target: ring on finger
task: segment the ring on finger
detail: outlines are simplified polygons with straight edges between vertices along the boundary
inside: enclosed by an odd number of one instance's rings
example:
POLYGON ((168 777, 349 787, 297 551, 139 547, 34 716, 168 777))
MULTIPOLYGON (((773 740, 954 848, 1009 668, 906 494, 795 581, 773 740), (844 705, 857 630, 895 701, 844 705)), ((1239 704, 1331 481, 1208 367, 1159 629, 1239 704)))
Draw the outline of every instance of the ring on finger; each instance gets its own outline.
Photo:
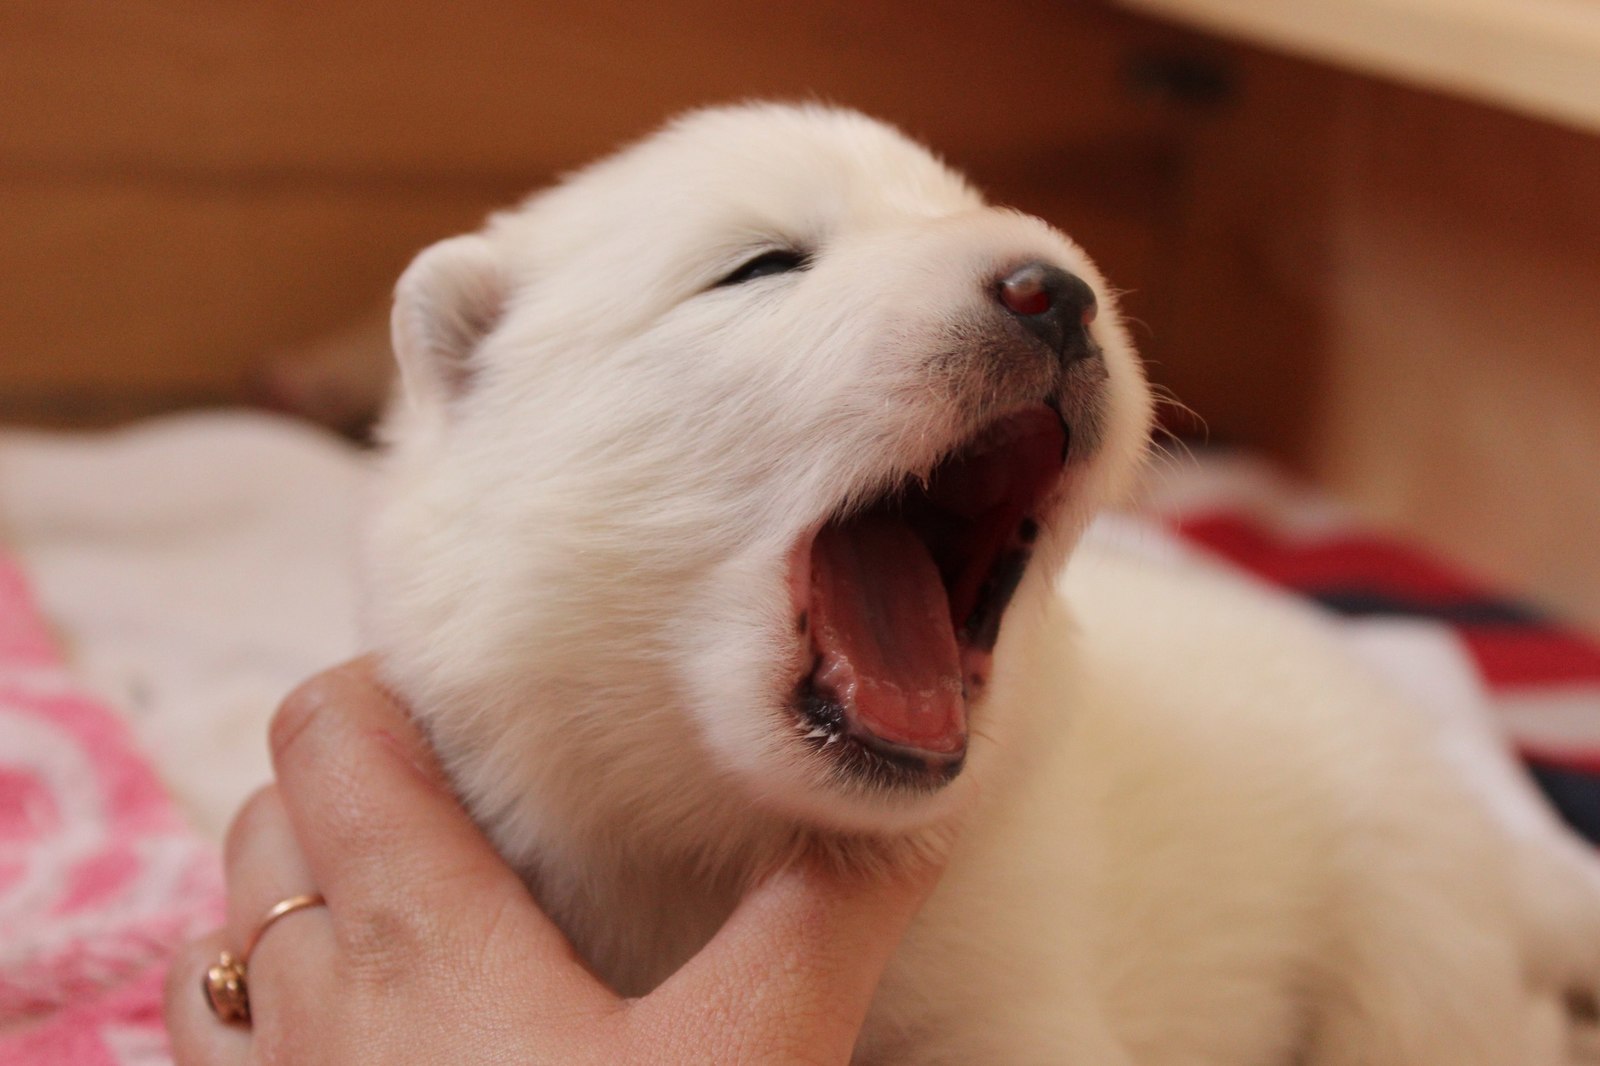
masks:
POLYGON ((225 950, 220 953, 217 962, 208 968, 202 978, 202 989, 208 1005, 216 1017, 225 1023, 248 1025, 251 1019, 247 978, 248 961, 267 929, 280 919, 298 910, 325 905, 324 897, 316 892, 289 897, 278 902, 266 912, 247 941, 242 952, 237 956, 225 950))

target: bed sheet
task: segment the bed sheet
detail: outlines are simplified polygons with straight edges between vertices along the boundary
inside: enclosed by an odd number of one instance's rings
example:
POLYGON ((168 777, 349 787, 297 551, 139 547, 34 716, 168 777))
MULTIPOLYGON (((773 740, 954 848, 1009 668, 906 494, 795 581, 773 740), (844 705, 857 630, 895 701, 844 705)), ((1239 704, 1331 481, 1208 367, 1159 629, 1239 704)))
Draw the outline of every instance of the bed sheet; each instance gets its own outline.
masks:
POLYGON ((288 418, 245 412, 219 412, 163 418, 114 432, 75 434, 0 431, 0 544, 20 560, 77 676, 126 717, 146 750, 153 753, 183 807, 203 831, 218 838, 239 800, 270 776, 263 723, 291 686, 321 668, 353 655, 357 646, 353 544, 368 462, 363 452, 339 438, 288 418))

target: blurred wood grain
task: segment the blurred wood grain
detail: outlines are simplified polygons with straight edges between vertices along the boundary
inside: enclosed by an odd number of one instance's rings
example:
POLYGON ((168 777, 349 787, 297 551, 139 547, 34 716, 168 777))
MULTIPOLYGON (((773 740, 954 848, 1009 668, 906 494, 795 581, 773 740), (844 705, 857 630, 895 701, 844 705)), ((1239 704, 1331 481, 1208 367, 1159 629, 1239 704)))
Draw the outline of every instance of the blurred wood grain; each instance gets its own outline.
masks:
POLYGON ((1137 104, 1113 92, 1120 55, 1110 47, 1134 22, 1082 1, 1010 0, 992 7, 948 2, 871 5, 825 0, 804 4, 763 5, 716 0, 675 0, 671 4, 470 2, 450 5, 362 0, 313 5, 111 0, 14 0, 6 6, 0 97, 8 165, 262 174, 297 172, 350 175, 544 173, 586 160, 652 128, 663 115, 695 105, 758 96, 814 97, 844 101, 898 122, 916 134, 981 155, 1005 155, 1041 141, 1129 131, 1140 123, 1137 104))
POLYGON ((1381 517, 1448 543, 1452 552, 1495 577, 1539 590, 1546 600, 1600 628, 1600 138, 1524 122, 1499 112, 1421 96, 1374 82, 1352 88, 1337 130, 1333 285, 1327 293, 1329 358, 1317 413, 1312 466, 1327 483, 1381 517))
POLYGON ((688 107, 752 97, 823 98, 878 114, 930 143, 997 197, 1055 221, 1091 250, 1120 289, 1155 378, 1198 412, 1215 440, 1261 448, 1472 565, 1600 626, 1600 162, 1600 137, 1158 22, 1094 0, 757 5, 729 0, 437 4, 353 0, 313 5, 212 0, 10 0, 0 13, 0 419, 84 426, 186 405, 239 400, 264 352, 378 343, 385 294, 411 253, 688 107))
POLYGON ((315 337, 381 299, 409 256, 431 240, 474 226, 483 214, 690 107, 750 97, 816 98, 850 103, 902 125, 1035 210, 1052 209, 1102 235, 1119 277, 1140 283, 1165 169, 1160 158, 1161 109, 1122 91, 1121 72, 1130 46, 1164 33, 1087 2, 757 5, 710 0, 655 4, 346 2, 314 5, 113 0, 15 0, 0 10, 0 219, 7 241, 0 263, 0 416, 93 418, 96 405, 122 413, 187 397, 227 397, 261 353, 315 337), (1095 205, 1094 189, 1115 193, 1107 205, 1095 205))

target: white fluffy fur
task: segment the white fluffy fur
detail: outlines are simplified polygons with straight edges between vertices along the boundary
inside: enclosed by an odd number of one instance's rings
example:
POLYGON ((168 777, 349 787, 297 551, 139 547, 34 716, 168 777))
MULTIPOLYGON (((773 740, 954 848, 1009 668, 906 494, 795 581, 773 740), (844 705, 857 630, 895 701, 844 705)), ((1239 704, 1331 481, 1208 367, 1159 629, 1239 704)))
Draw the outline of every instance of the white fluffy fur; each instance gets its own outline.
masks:
POLYGON ((650 988, 708 939, 751 876, 807 846, 884 875, 946 842, 952 816, 966 819, 947 874, 890 968, 858 1048, 861 1063, 1314 1064, 1318 1066, 1524 1066, 1565 1061, 1564 994, 1600 988, 1600 876, 1542 814, 1531 837, 1500 827, 1441 759, 1422 719, 1338 656, 1312 620, 1230 585, 1183 583, 1102 552, 1061 568, 1088 515, 1127 484, 1143 456, 1151 403, 1106 287, 1080 249, 1038 220, 991 207, 940 163, 890 129, 851 112, 755 105, 699 113, 420 257, 398 287, 394 335, 406 385, 369 546, 370 631, 389 677, 427 725, 466 801, 596 970, 626 993, 650 988), (1037 258, 1080 274, 1101 294, 1105 413, 1098 447, 1070 464, 1035 560, 1005 621, 988 698, 977 704, 967 769, 935 795, 869 796, 838 790, 786 709, 799 655, 785 580, 789 548, 824 515, 924 467, 996 411, 961 361, 996 272, 1037 258), (797 243, 816 252, 810 270, 722 289, 713 283, 762 248, 797 243))

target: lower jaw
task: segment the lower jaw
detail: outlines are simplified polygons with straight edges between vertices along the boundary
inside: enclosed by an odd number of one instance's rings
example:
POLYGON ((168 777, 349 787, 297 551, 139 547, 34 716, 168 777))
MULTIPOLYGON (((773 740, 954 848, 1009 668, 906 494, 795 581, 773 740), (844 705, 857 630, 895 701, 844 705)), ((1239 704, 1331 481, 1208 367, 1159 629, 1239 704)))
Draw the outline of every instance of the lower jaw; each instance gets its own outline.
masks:
MULTIPOLYGON (((817 686, 809 676, 797 686, 791 703, 804 740, 822 757, 829 760, 831 775, 836 782, 857 791, 925 793, 940 790, 959 775, 966 764, 967 748, 951 753, 930 752, 892 742, 876 736, 856 725, 840 700, 817 686)), ((974 652, 985 660, 985 670, 978 676, 981 685, 987 685, 987 653, 974 652)), ((969 700, 977 697, 979 691, 969 693, 969 700)))
MULTIPOLYGON (((959 775, 966 764, 966 744, 953 754, 926 750, 882 738, 861 724, 834 690, 819 681, 821 659, 813 647, 809 671, 796 683, 790 705, 804 740, 831 764, 831 775, 840 782, 872 791, 896 790, 923 794, 941 789, 959 775)), ((1016 572, 996 576, 1002 586, 985 591, 986 602, 961 629, 957 642, 961 692, 970 729, 972 707, 986 697, 994 662, 993 648, 1003 615, 1007 612, 1032 551, 1032 540, 1015 551, 1016 572)))

